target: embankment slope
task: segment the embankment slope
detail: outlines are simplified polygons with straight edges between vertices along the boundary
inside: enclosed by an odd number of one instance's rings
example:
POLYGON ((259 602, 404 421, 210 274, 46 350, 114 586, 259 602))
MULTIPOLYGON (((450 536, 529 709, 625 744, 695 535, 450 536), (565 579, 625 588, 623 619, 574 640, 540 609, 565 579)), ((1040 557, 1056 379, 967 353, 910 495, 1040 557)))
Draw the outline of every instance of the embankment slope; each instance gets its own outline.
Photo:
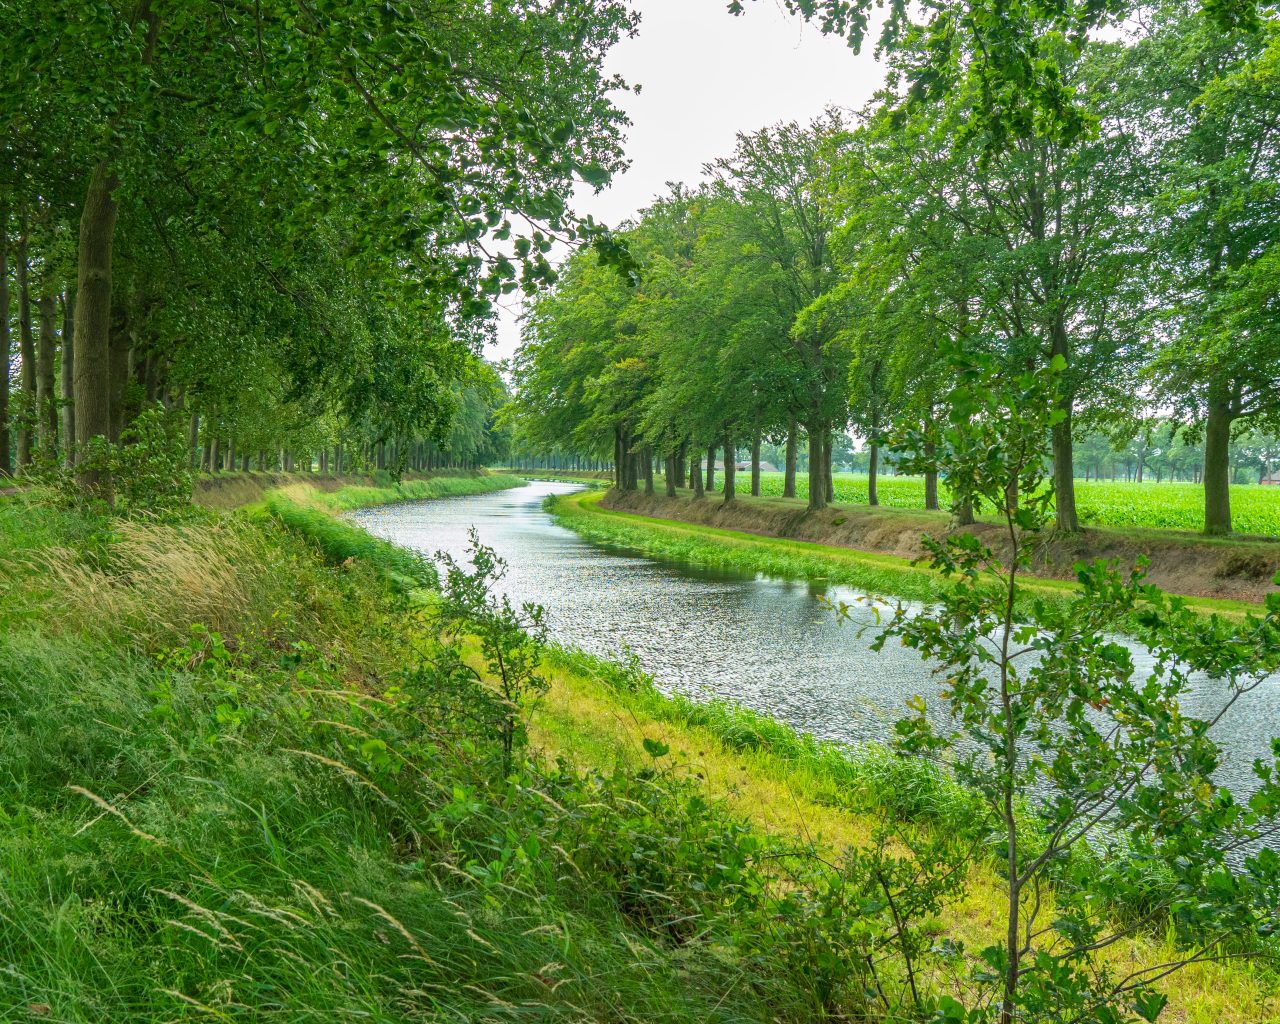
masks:
MULTIPOLYGON (((925 554, 922 536, 944 537, 948 529, 948 514, 839 504, 810 512, 802 502, 784 499, 740 497, 726 504, 717 495, 696 499, 688 491, 675 497, 609 490, 600 503, 604 508, 659 519, 843 548, 911 560, 925 554)), ((1254 538, 1208 538, 1178 531, 1087 529, 1077 534, 1048 537, 1037 552, 1035 572, 1048 579, 1074 579, 1073 564, 1098 558, 1115 559, 1128 566, 1144 555, 1149 561, 1148 580, 1170 593, 1224 600, 1258 602, 1277 589, 1271 581, 1280 570, 1280 541, 1254 538)), ((999 553, 1004 547, 1000 526, 981 522, 966 528, 999 553)))

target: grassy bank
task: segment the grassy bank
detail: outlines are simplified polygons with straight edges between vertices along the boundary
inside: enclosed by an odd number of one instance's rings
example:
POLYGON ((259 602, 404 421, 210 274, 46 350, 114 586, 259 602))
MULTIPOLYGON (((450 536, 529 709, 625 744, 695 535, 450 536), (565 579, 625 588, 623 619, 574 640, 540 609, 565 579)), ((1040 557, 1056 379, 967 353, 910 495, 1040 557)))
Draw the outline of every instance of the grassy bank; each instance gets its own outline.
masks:
MULTIPOLYGON (((656 741, 669 748, 668 771, 696 782, 701 790, 766 833, 812 842, 822 856, 838 859, 843 850, 868 846, 886 821, 898 822, 909 835, 945 833, 963 840, 971 834, 975 818, 970 798, 945 774, 919 761, 898 759, 875 743, 853 748, 819 742, 765 716, 726 702, 699 702, 659 692, 641 672, 563 650, 553 655, 553 689, 533 716, 533 737, 545 750, 583 767, 634 770, 651 763, 649 747, 656 741)), ((1263 963, 1200 963, 1161 982, 1161 989, 1170 999, 1165 1019, 1191 1024, 1218 1022, 1270 1024, 1280 1020, 1280 978, 1263 963)), ((979 851, 970 867, 962 894, 927 925, 936 941, 958 943, 975 950, 996 939, 1004 926, 1002 881, 996 852, 979 851)), ((1107 952, 1105 962, 1120 968, 1167 962, 1178 949, 1170 933, 1159 927, 1139 932, 1107 952)), ((1092 870, 1114 870, 1116 866, 1099 863, 1092 870)), ((1053 893, 1043 894, 1051 914, 1053 893)), ((1121 915, 1137 908, 1112 908, 1121 915)))
POLYGON ((442 643, 427 612, 400 584, 405 566, 380 546, 361 548, 355 529, 282 499, 251 516, 194 512, 175 521, 121 521, 50 507, 32 492, 0 502, 0 764, 6 783, 0 815, 0 1018, 70 1021, 297 1020, 807 1021, 827 1011, 858 1012, 865 999, 851 977, 817 978, 827 968, 805 956, 804 933, 814 922, 775 920, 776 879, 793 852, 705 798, 694 783, 649 771, 580 772, 531 756, 506 776, 494 734, 494 692, 442 643))
POLYGON ((336 511, 406 501, 484 493, 523 485, 524 481, 512 475, 482 470, 444 470, 425 475, 406 475, 398 481, 386 470, 376 470, 366 474, 338 476, 315 473, 238 472, 199 475, 195 481, 193 500, 203 507, 230 511, 261 503, 271 494, 284 494, 296 503, 336 511))
MULTIPOLYGON (((665 697, 637 671, 558 651, 545 660, 550 690, 531 712, 533 746, 507 776, 494 739, 495 693, 473 650, 442 644, 425 590, 434 576, 415 555, 375 540, 299 494, 273 493, 249 515, 195 511, 174 521, 123 521, 51 507, 33 492, 0 501, 0 765, 7 781, 0 810, 0 1018, 72 1021, 299 1020, 801 1021, 903 1019, 870 998, 865 945, 885 930, 884 910, 843 896, 857 877, 843 850, 862 846, 886 820, 935 834, 966 835, 966 797, 943 774, 869 746, 849 754, 740 708, 665 697)), ((1171 1020, 1242 1024, 1277 1019, 1267 1000, 1274 978, 1244 965, 1203 965, 1167 980, 1171 1020)), ((963 896, 925 926, 929 935, 979 944, 993 932, 1000 882, 984 856, 974 860, 963 896)), ((1149 934, 1115 948, 1132 963, 1158 963, 1169 947, 1163 935, 1149 934)), ((878 978, 892 994, 902 991, 902 966, 882 947, 878 978)), ((947 971, 920 979, 932 993, 950 991, 947 971)))
MULTIPOLYGON (((594 542, 652 557, 781 578, 848 585, 872 594, 928 602, 946 582, 932 571, 905 558, 813 543, 639 515, 601 506, 602 493, 579 493, 552 498, 547 507, 558 522, 594 542)), ((1242 601, 1189 597, 1187 603, 1201 612, 1239 616, 1258 609, 1256 605, 1242 601)), ((1074 583, 1053 579, 1023 579, 1027 595, 1051 601, 1063 599, 1072 592, 1074 583)))

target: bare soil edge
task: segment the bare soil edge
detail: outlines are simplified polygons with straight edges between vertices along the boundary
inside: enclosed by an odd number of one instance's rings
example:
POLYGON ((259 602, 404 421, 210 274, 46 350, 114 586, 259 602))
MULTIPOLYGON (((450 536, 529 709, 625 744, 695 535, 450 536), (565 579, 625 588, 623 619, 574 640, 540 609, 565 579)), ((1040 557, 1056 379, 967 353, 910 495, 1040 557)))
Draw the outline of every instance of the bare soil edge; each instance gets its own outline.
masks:
MULTIPOLYGON (((739 498, 727 504, 718 498, 669 497, 610 489, 600 503, 606 508, 656 518, 912 559, 925 554, 921 535, 944 536, 948 529, 945 515, 837 503, 814 513, 798 503, 776 499, 739 498)), ((1049 579, 1074 579, 1073 564, 1098 558, 1115 559, 1128 566, 1144 554, 1149 560, 1148 581, 1173 594, 1261 603, 1267 594, 1278 591, 1271 581, 1280 570, 1280 541, 1247 539, 1225 541, 1172 532, 1165 538, 1154 531, 1128 532, 1087 529, 1078 534, 1050 537, 1036 555, 1035 574, 1049 579)), ((998 553, 1005 549, 1002 528, 989 522, 965 527, 998 553)))

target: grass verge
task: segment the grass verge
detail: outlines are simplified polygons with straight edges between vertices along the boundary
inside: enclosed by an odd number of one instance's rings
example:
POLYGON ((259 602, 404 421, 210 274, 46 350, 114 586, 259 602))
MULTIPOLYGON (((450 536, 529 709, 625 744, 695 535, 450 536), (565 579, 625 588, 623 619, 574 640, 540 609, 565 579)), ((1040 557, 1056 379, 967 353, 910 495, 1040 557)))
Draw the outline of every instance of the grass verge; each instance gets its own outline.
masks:
MULTIPOLYGON (((659 519, 600 506, 603 493, 589 492, 552 497, 546 506, 557 522, 595 543, 655 558, 776 577, 846 585, 877 595, 924 602, 932 601, 946 581, 926 566, 917 565, 905 558, 675 521, 659 519)), ((1022 585, 1028 597, 1050 601, 1067 599, 1076 585, 1068 581, 1022 577, 1022 585)), ((1259 608, 1248 602, 1187 596, 1186 605, 1205 614, 1217 613, 1238 618, 1259 608)))

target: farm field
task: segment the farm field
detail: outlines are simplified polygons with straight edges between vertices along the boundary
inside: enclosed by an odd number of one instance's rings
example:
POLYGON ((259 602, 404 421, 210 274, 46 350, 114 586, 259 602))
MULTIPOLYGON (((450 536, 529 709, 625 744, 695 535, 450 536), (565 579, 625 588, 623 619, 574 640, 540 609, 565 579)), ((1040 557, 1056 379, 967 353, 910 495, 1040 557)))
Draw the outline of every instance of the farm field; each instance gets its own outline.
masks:
MULTIPOLYGON (((1083 524, 1117 527, 1161 528, 1197 531, 1203 529, 1203 488, 1190 483, 1141 483, 1076 480, 1078 511, 1083 524)), ((1231 491, 1233 527, 1236 533, 1280 537, 1280 488, 1254 485, 1233 485, 1231 491)), ((880 505, 893 508, 922 509, 924 502, 924 482, 922 477, 880 476, 878 483, 880 505)), ((836 473, 833 481, 837 502, 862 503, 867 502, 867 477, 861 474, 836 473)), ((783 473, 763 473, 761 479, 762 497, 781 497, 783 490, 783 473)), ((799 497, 807 499, 807 480, 802 473, 796 481, 799 497)), ((948 501, 946 485, 939 483, 940 500, 945 508, 948 501)), ((749 488, 749 474, 739 474, 739 489, 749 488)))

